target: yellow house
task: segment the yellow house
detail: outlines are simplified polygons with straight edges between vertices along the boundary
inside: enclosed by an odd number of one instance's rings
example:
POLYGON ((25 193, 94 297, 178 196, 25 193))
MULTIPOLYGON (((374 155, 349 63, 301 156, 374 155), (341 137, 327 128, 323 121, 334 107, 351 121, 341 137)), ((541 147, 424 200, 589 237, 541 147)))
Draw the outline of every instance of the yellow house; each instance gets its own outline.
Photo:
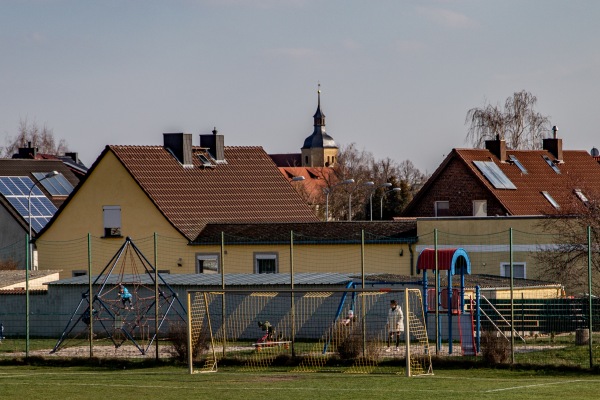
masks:
POLYGON ((224 137, 215 130, 212 135, 200 135, 200 146, 192 146, 192 135, 181 133, 164 134, 164 146, 107 146, 91 168, 85 179, 64 203, 55 216, 40 233, 36 242, 40 269, 61 270, 61 278, 84 274, 91 268, 93 274, 101 271, 127 237, 132 238, 143 253, 164 272, 179 273, 197 273, 197 249, 190 244, 209 223, 244 222, 318 222, 317 218, 281 174, 261 147, 224 147, 224 137))

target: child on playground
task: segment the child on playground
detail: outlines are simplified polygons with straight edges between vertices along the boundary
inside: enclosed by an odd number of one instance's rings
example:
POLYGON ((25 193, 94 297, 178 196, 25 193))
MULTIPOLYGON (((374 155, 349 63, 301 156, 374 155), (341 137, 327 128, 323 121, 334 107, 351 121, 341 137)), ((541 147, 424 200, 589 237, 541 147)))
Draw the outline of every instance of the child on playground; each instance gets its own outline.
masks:
POLYGON ((354 320, 354 314, 353 310, 348 310, 347 315, 347 317, 341 320, 340 323, 345 326, 347 326, 351 324, 354 320))
POLYGON ((124 285, 120 284, 119 287, 119 295, 121 299, 124 309, 133 309, 132 302, 131 297, 132 299, 132 295, 124 285))
POLYGON ((388 332, 387 345, 386 353, 391 351, 390 347, 392 338, 395 336, 395 347, 394 351, 399 351, 400 338, 402 333, 404 332, 404 318, 402 310, 398 305, 397 300, 391 300, 390 304, 390 308, 388 312, 387 322, 386 327, 388 332))

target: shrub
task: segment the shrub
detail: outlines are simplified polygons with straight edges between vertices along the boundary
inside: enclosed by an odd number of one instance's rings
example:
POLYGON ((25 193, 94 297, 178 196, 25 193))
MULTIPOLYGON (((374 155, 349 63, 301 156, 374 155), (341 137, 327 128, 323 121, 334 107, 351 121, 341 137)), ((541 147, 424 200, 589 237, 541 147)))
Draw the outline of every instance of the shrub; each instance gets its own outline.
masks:
POLYGON ((483 359, 490 364, 497 364, 508 363, 510 356, 510 342, 503 336, 498 336, 497 332, 488 331, 484 331, 481 337, 481 350, 483 359))
MULTIPOLYGON (((169 337, 172 343, 173 349, 171 353, 173 357, 179 361, 186 361, 188 354, 188 349, 187 326, 182 323, 171 324, 169 331, 169 337)), ((195 360, 209 349, 210 345, 210 336, 207 329, 202 329, 193 346, 193 350, 192 359, 195 360)))

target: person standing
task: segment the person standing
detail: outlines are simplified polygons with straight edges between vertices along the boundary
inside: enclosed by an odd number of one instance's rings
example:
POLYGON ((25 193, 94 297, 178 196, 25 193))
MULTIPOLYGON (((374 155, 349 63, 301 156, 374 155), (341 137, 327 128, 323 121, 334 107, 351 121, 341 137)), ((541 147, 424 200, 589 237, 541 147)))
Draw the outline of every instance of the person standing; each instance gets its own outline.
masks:
POLYGON ((387 347, 386 352, 390 352, 392 348, 390 348, 392 339, 395 337, 395 347, 394 351, 399 351, 400 338, 402 333, 404 332, 404 318, 403 313, 401 308, 398 304, 396 300, 391 300, 390 304, 390 308, 388 312, 387 322, 386 326, 388 333, 387 343, 387 347))

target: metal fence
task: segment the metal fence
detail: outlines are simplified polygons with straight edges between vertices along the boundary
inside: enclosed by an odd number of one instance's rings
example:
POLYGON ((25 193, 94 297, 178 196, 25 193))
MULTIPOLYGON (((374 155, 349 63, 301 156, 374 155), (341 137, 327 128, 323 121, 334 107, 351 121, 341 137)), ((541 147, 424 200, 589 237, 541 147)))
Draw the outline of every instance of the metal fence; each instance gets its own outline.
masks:
MULTIPOLYGON (((343 287, 351 283, 360 287, 416 287, 423 288, 423 272, 418 270, 419 254, 426 248, 438 252, 444 249, 463 248, 470 258, 471 272, 464 283, 453 279, 452 286, 464 299, 456 305, 447 302, 446 271, 438 271, 441 282, 438 286, 430 284, 427 290, 432 291, 426 305, 428 332, 437 355, 443 357, 472 357, 500 363, 527 363, 545 366, 563 365, 591 368, 600 362, 600 352, 594 344, 598 340, 600 304, 593 294, 596 281, 594 264, 599 254, 592 243, 590 232, 583 229, 579 243, 569 243, 570 249, 584 255, 573 260, 571 266, 579 278, 576 282, 553 274, 547 257, 565 257, 565 246, 559 234, 547 235, 510 229, 483 235, 460 235, 436 230, 413 238, 395 238, 364 232, 351 237, 333 238, 309 237, 289 231, 288 240, 270 242, 266 239, 222 234, 220 242, 194 245, 175 238, 156 235, 131 239, 146 259, 151 270, 156 268, 180 297, 188 289, 210 289, 226 287, 257 289, 291 287, 300 280, 308 286, 343 287)), ((143 295, 141 289, 134 295, 146 298, 144 329, 137 329, 132 336, 154 340, 144 353, 132 348, 130 339, 117 346, 100 331, 102 323, 94 323, 91 334, 82 317, 88 303, 76 311, 82 299, 96 296, 101 285, 91 283, 113 262, 113 278, 106 283, 114 295, 111 301, 118 305, 117 284, 150 286, 154 281, 141 281, 138 276, 148 275, 130 255, 123 255, 115 262, 115 256, 125 241, 88 236, 74 240, 61 242, 38 242, 33 264, 39 267, 24 277, 28 279, 45 270, 61 269, 61 281, 40 289, 0 291, 0 358, 35 356, 52 357, 64 356, 67 352, 50 354, 71 318, 79 318, 83 323, 78 336, 71 332, 75 350, 67 353, 69 357, 90 357, 90 343, 95 357, 176 357, 171 317, 156 331, 155 321, 170 313, 150 303, 160 304, 160 295, 153 299, 154 291, 143 295)), ((26 259, 27 237, 0 251, 0 258, 26 259)), ((137 315, 111 319, 109 330, 120 329, 128 323, 135 327, 137 315)), ((164 290, 165 282, 159 281, 160 291, 164 290)))

